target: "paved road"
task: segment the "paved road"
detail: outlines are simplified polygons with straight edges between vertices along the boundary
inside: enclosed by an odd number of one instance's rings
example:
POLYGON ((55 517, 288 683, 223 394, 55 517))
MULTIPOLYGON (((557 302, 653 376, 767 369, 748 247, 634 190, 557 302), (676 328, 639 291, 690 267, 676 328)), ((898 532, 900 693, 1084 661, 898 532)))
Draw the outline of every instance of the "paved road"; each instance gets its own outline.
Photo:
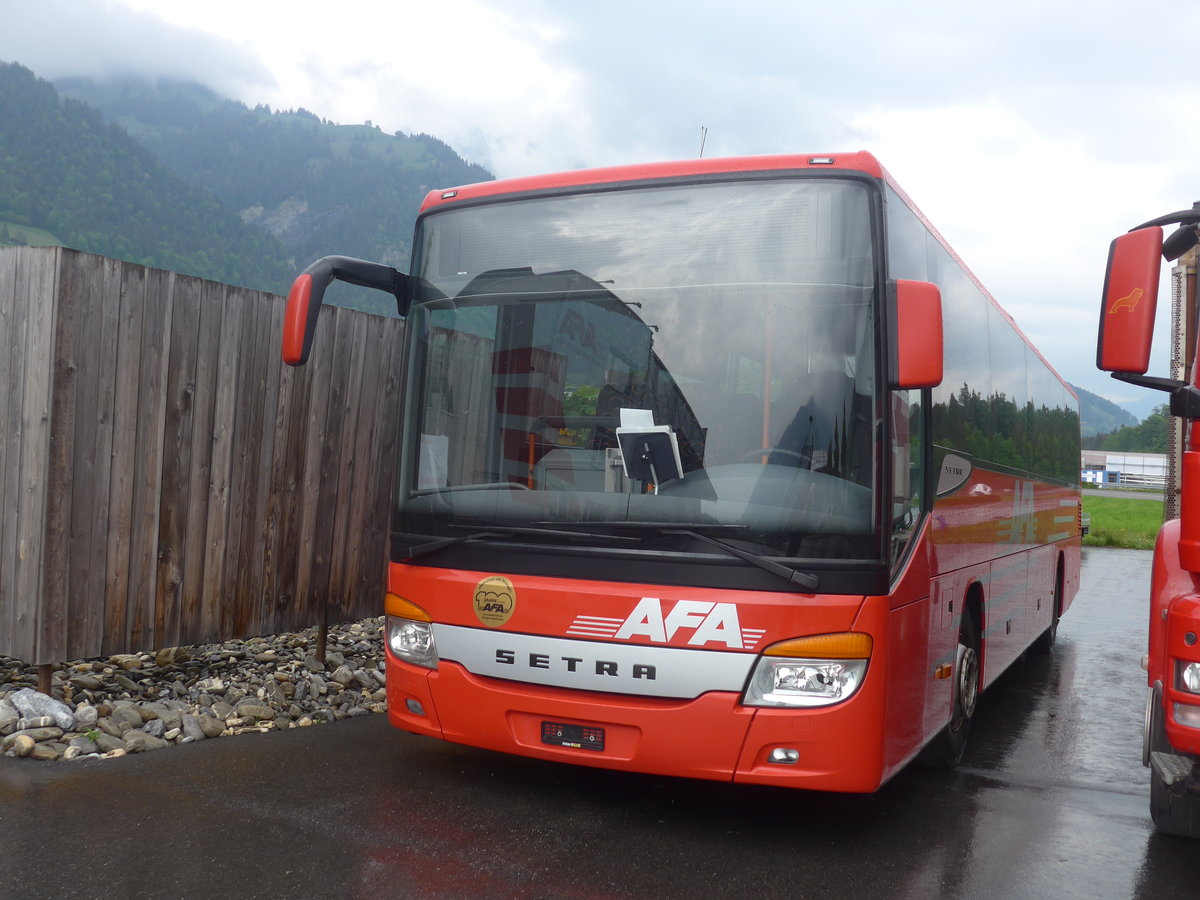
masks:
POLYGON ((1082 595, 1063 622, 1055 656, 1025 663, 985 694, 966 763, 953 773, 910 768, 873 797, 830 796, 580 769, 488 753, 394 732, 380 716, 270 735, 222 739, 119 760, 48 764, 0 758, 0 888, 11 897, 431 897, 623 898, 628 897, 1171 898, 1200 896, 1200 843, 1153 834, 1147 811, 1148 778, 1140 763, 1144 615, 1150 555, 1139 551, 1087 550, 1082 595))
POLYGON ((1101 489, 1084 491, 1084 498, 1093 496, 1100 497, 1153 500, 1162 501, 1164 497, 1163 491, 1129 490, 1125 490, 1118 488, 1105 488, 1101 489))

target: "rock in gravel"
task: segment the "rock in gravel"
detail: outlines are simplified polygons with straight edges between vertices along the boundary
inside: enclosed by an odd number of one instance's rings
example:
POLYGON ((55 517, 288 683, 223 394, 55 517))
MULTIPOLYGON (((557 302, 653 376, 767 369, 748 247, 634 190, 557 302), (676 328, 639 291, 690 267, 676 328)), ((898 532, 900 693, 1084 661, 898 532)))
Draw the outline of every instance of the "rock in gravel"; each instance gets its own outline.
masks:
POLYGON ((252 718, 256 720, 264 720, 274 718, 274 711, 263 702, 255 698, 247 698, 239 702, 235 708, 235 712, 238 717, 245 718, 252 718))
POLYGON ((53 761, 62 758, 65 747, 62 750, 58 749, 62 746, 51 742, 45 743, 35 743, 32 749, 28 755, 28 758, 46 761, 53 761))
POLYGON ((197 718, 201 731, 209 738, 213 738, 220 737, 224 732, 226 727, 223 720, 211 715, 199 715, 197 718))
POLYGON ((126 742, 118 738, 102 732, 96 735, 95 740, 96 749, 103 754, 119 751, 124 754, 126 746, 126 742))
POLYGON ((185 739, 189 739, 193 741, 208 739, 208 736, 201 726, 197 716, 190 714, 184 714, 181 718, 181 730, 185 739))
POLYGON ((12 743, 9 748, 14 756, 21 758, 28 757, 36 746, 36 741, 28 735, 22 733, 15 735, 12 743))
POLYGON ((132 729, 140 729, 145 722, 139 710, 132 702, 122 700, 121 705, 115 707, 110 718, 122 732, 132 729))
POLYGON ((70 729, 74 724, 74 715, 71 709, 61 701, 30 688, 24 688, 11 695, 9 700, 25 718, 44 717, 51 717, 57 726, 65 730, 70 729))
POLYGON ((14 747, 20 741, 27 739, 36 742, 56 740, 63 735, 63 730, 51 726, 30 728, 15 732, 0 741, 0 751, 6 751, 14 747))
POLYGON ((126 735, 125 746, 126 751, 130 753, 144 752, 162 749, 168 746, 168 742, 141 731, 131 731, 126 735))
POLYGON ((98 719, 98 709, 85 702, 81 702, 76 708, 74 712, 74 727, 77 729, 85 729, 90 728, 95 725, 98 719))

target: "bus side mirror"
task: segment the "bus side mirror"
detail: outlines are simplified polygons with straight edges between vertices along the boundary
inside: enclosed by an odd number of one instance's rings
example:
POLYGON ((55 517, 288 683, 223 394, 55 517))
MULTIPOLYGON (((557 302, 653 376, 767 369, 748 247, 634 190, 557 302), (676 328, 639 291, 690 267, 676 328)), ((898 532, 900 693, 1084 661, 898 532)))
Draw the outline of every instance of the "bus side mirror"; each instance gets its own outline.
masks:
POLYGON ((941 383, 943 376, 943 322, 939 287, 931 283, 905 280, 893 280, 889 290, 895 337, 895 348, 889 382, 892 388, 901 390, 933 387, 941 383))
POLYGON ((397 298, 399 315, 406 315, 408 276, 389 266, 343 256, 328 256, 314 262, 295 280, 290 288, 285 309, 282 342, 282 359, 287 365, 298 366, 306 363, 311 348, 320 309, 326 289, 334 280, 338 280, 391 293, 397 298))
POLYGON ((317 318, 327 282, 316 284, 314 299, 314 280, 311 273, 305 272, 296 278, 288 293, 285 309, 282 342, 282 359, 289 366, 305 365, 310 351, 317 318))
POLYGON ((1097 367, 1105 372, 1145 375, 1148 368, 1156 309, 1163 244, 1163 229, 1157 225, 1132 231, 1115 239, 1110 246, 1098 336, 1097 367))

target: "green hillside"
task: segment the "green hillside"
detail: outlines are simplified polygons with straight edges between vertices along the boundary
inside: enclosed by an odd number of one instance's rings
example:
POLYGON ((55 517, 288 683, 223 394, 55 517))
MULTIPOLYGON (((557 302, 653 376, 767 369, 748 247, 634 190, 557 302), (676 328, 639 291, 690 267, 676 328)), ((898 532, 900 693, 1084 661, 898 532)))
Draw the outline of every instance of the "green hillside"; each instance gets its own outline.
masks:
MULTIPOLYGON (((202 86, 171 81, 120 80, 103 83, 72 78, 56 83, 62 93, 87 103, 137 139, 164 166, 196 188, 211 192, 243 221, 270 232, 300 268, 322 255, 337 254, 366 258, 407 269, 414 221, 421 201, 431 189, 492 179, 492 175, 481 167, 464 162, 447 144, 427 135, 388 134, 372 124, 338 125, 305 110, 273 111, 264 106, 253 108, 218 96, 202 86)), ((391 298, 365 291, 348 305, 376 304, 379 312, 387 311, 391 298)))
POLYGON ((1124 427, 1133 427, 1139 423, 1136 417, 1116 404, 1076 385, 1070 385, 1079 397, 1080 406, 1081 434, 1085 437, 1114 432, 1124 427))
POLYGON ((210 192, 189 185, 159 164, 151 153, 84 104, 60 96, 53 86, 18 64, 0 62, 0 224, 0 239, 8 243, 43 243, 55 241, 77 249, 234 284, 277 291, 286 285, 294 266, 278 241, 264 230, 249 226, 210 192))

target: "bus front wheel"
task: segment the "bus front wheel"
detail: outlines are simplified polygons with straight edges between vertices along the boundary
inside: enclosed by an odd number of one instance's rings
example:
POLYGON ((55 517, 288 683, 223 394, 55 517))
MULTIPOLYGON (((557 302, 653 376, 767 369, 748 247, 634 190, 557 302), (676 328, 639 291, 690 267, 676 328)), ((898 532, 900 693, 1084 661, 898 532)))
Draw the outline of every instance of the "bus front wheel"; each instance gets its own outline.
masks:
POLYGON ((1144 761, 1150 764, 1151 774, 1150 806, 1152 819, 1158 832, 1192 838, 1200 837, 1200 796, 1197 792, 1198 784, 1195 775, 1180 779, 1169 786, 1158 767, 1149 763, 1152 751, 1173 756, 1173 751, 1167 739, 1163 722, 1162 696, 1152 689, 1148 698, 1146 747, 1143 755, 1144 761))
POLYGON ((980 674, 979 641, 977 628, 970 611, 964 613, 961 622, 953 678, 953 704, 950 722, 925 749, 919 759, 922 764, 951 769, 960 763, 965 753, 978 698, 980 674))

